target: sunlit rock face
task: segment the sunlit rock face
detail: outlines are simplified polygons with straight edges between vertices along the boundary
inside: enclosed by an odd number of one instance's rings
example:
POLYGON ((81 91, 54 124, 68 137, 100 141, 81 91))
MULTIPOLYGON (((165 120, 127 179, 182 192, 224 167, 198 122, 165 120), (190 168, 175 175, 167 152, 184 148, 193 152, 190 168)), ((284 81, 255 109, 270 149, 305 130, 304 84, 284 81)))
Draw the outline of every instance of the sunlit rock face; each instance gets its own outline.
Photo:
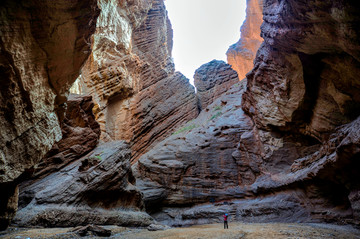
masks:
POLYGON ((204 109, 223 93, 229 90, 231 86, 239 81, 237 73, 231 67, 231 66, 222 61, 214 60, 210 62, 203 65, 195 71, 194 78, 194 83, 197 90, 198 102, 200 110, 204 109))
POLYGON ((243 107, 245 111, 252 115, 257 125, 262 128, 276 127, 281 130, 294 131, 314 137, 321 141, 337 126, 348 123, 356 118, 359 114, 360 100, 359 96, 360 82, 358 76, 360 72, 360 62, 359 29, 358 25, 359 19, 358 9, 354 7, 355 2, 347 2, 331 1, 323 2, 315 1, 303 3, 296 1, 279 2, 275 1, 264 1, 264 22, 262 26, 262 35, 264 43, 258 52, 254 68, 248 76, 248 88, 244 96, 243 107))
POLYGON ((263 13, 263 4, 264 0, 247 0, 246 17, 245 21, 241 27, 241 37, 239 41, 234 45, 230 46, 226 54, 228 63, 232 66, 233 69, 237 71, 240 80, 244 79, 246 74, 253 68, 255 56, 258 49, 263 41, 260 35, 260 27, 262 23, 263 13))
POLYGON ((174 65, 171 58, 172 40, 172 30, 163 1, 159 0, 147 1, 137 1, 99 1, 101 13, 98 19, 96 32, 94 36, 93 53, 83 68, 80 80, 85 92, 91 94, 98 105, 96 115, 102 131, 101 137, 102 141, 123 140, 130 142, 134 161, 157 142, 170 134, 174 128, 195 117, 198 113, 195 92, 188 80, 180 72, 174 72, 174 65))
POLYGON ((96 1, 32 1, 17 1, 5 0, 0 2, 0 99, 2 103, 0 113, 0 191, 7 191, 10 195, 1 194, 0 213, 0 222, 1 228, 5 228, 16 209, 17 195, 15 188, 20 176, 28 169, 35 165, 61 136, 61 132, 58 118, 63 116, 63 105, 66 101, 66 92, 77 77, 80 69, 89 54, 90 46, 85 42, 90 42, 90 37, 95 30, 95 25, 98 12, 96 1))

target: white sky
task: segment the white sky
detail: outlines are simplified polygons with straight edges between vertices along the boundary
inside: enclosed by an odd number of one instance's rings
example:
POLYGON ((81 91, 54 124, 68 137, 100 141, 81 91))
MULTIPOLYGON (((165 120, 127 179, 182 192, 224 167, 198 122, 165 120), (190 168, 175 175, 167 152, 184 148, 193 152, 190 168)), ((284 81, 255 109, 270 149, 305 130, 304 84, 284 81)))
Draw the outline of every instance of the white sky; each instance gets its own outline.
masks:
POLYGON ((226 61, 226 52, 229 46, 237 42, 240 37, 240 28, 245 18, 246 0, 165 0, 165 3, 174 33, 172 58, 174 58, 175 66, 176 70, 181 72, 192 81, 195 70, 202 65, 214 59, 226 61))

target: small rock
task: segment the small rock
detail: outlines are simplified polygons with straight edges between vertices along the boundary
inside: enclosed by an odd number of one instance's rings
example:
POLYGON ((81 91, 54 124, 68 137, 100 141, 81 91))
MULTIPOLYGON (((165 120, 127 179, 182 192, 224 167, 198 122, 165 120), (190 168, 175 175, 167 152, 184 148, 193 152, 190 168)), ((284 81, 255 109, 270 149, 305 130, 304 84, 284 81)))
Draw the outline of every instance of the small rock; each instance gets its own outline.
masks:
POLYGON ((153 231, 166 230, 170 229, 172 227, 166 226, 168 225, 156 224, 151 224, 146 228, 150 231, 153 231))
POLYGON ((111 230, 108 230, 102 227, 94 225, 89 225, 85 226, 80 226, 75 228, 70 232, 74 232, 78 234, 83 237, 89 235, 89 233, 90 231, 93 235, 103 237, 110 237, 111 235, 111 230))

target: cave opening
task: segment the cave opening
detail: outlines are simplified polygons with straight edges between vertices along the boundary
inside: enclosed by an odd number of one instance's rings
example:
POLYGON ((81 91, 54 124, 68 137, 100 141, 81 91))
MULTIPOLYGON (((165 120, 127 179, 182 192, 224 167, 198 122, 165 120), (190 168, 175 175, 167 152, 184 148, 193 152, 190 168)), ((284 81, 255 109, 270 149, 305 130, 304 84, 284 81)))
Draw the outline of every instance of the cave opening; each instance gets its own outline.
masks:
POLYGON ((180 1, 174 0, 166 0, 165 3, 172 26, 173 30, 173 49, 172 56, 174 60, 176 69, 185 75, 193 85, 193 76, 196 69, 202 65, 214 59, 226 61, 226 57, 225 53, 230 45, 238 41, 240 27, 245 18, 246 0, 228 0, 224 1, 216 0, 184 0, 180 1))

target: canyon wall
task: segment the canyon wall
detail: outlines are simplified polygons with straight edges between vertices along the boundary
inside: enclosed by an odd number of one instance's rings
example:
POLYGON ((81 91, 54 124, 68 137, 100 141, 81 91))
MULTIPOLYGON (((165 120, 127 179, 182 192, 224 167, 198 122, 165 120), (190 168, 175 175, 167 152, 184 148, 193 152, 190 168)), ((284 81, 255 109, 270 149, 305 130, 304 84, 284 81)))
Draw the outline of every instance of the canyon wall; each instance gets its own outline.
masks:
MULTIPOLYGON (((244 94, 238 90, 230 89, 202 111, 197 119, 190 122, 179 131, 179 135, 173 135, 142 156, 133 168, 149 212, 157 220, 170 225, 180 226, 201 223, 219 222, 223 213, 229 213, 232 219, 248 222, 329 222, 357 224, 359 216, 359 173, 357 160, 359 156, 358 134, 359 98, 359 56, 358 11, 354 7, 356 2, 310 2, 265 0, 263 6, 264 21, 261 32, 264 42, 257 53, 254 67, 248 75, 244 94), (242 103, 225 99, 232 94, 243 98, 242 103), (231 107, 233 119, 223 119, 231 107)), ((220 78, 222 73, 213 68, 213 74, 220 78)), ((209 73, 203 78, 215 79, 209 73)))
POLYGON ((98 106, 96 116, 102 131, 101 137, 102 141, 125 140, 131 144, 133 162, 155 144, 169 135, 177 127, 197 116, 198 112, 194 88, 190 84, 187 78, 175 70, 171 57, 172 43, 172 30, 163 1, 159 0, 143 1, 99 1, 101 13, 98 19, 96 32, 94 36, 93 52, 83 68, 80 80, 84 92, 92 95, 98 106))
POLYGON ((49 175, 58 171, 67 165, 87 154, 97 146, 100 136, 100 127, 92 111, 94 104, 91 96, 89 96, 70 94, 66 103, 67 106, 64 118, 61 123, 62 138, 59 142, 55 143, 51 149, 36 167, 33 171, 30 181, 37 180, 49 175))
POLYGON ((240 30, 241 34, 240 40, 236 43, 230 46, 226 53, 227 57, 227 61, 238 74, 240 80, 244 79, 246 74, 253 68, 253 62, 255 58, 258 49, 263 41, 260 35, 260 27, 262 23, 263 13, 263 4, 264 0, 247 0, 246 3, 247 4, 246 11, 246 18, 240 30))
POLYGON ((254 68, 248 76, 248 89, 244 96, 243 109, 251 115, 259 128, 268 128, 275 127, 280 130, 289 131, 311 136, 321 141, 327 138, 327 136, 335 127, 353 121, 359 114, 359 81, 357 76, 360 70, 359 59, 359 36, 357 24, 359 18, 352 2, 342 2, 334 1, 323 3, 316 1, 306 4, 293 1, 286 2, 264 1, 264 22, 262 26, 262 35, 264 42, 257 55, 254 68))
POLYGON ((170 134, 178 126, 198 115, 197 100, 194 89, 183 75, 175 70, 171 57, 172 39, 172 30, 163 1, 98 1, 100 12, 95 33, 93 37, 92 52, 81 71, 77 87, 78 92, 91 94, 95 102, 95 109, 90 96, 74 96, 69 97, 67 114, 62 124, 63 138, 49 152, 34 172, 31 179, 21 184, 19 203, 20 208, 14 221, 15 225, 74 226, 87 223, 144 226, 149 225, 153 220, 145 211, 142 195, 136 187, 136 182, 130 167, 130 159, 134 160, 146 151, 148 147, 170 134), (101 127, 101 144, 95 148, 100 131, 101 127), (99 125, 94 121, 93 110, 99 125))
MULTIPOLYGON (((359 153, 359 69, 359 16, 355 1, 310 1, 280 0, 248 1, 249 18, 244 22, 251 25, 252 9, 263 8, 264 21, 260 30, 264 41, 257 53, 253 69, 241 83, 229 65, 216 61, 204 65, 197 70, 196 83, 199 90, 196 96, 193 88, 182 74, 174 71, 174 65, 171 59, 172 32, 163 1, 132 1, 98 0, 101 11, 92 45, 93 51, 83 68, 80 80, 81 91, 92 95, 95 102, 95 116, 100 126, 88 121, 95 140, 73 148, 78 161, 71 154, 62 158, 50 151, 48 160, 63 161, 53 174, 41 173, 37 179, 21 186, 20 209, 15 221, 18 225, 67 226, 90 223, 146 226, 153 222, 153 218, 162 223, 177 226, 219 222, 223 213, 229 213, 232 220, 247 222, 329 222, 358 224, 360 216, 360 192, 358 163, 359 153), (83 156, 97 141, 100 127, 102 141, 108 141, 83 156)), ((258 34, 250 32, 243 39, 255 36, 254 45, 259 44, 258 34)), ((8 202, 15 206, 16 196, 8 202)), ((92 115, 90 107, 85 107, 88 115, 92 115)), ((15 193, 15 187, 5 192, 15 193)), ((81 125, 83 120, 74 120, 81 125)))
POLYGON ((17 185, 21 180, 21 176, 35 165, 49 151, 53 144, 61 138, 61 132, 58 119, 63 117, 67 91, 78 76, 81 67, 91 52, 88 43, 95 28, 96 19, 99 13, 96 1, 31 1, 11 1, 5 0, 0 2, 0 49, 1 53, 0 62, 0 99, 2 103, 0 111, 0 190, 2 191, 0 203, 0 229, 6 228, 17 207, 17 185))

